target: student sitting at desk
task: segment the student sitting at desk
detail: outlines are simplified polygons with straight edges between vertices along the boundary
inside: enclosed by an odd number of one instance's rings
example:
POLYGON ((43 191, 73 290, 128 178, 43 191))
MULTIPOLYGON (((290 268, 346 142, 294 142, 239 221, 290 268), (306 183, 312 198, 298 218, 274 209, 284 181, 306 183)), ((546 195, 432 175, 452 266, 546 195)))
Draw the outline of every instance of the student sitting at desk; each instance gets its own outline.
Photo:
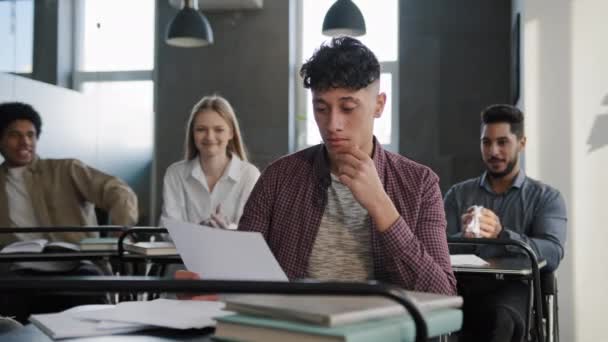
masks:
POLYGON ((232 107, 227 100, 217 95, 202 98, 193 108, 187 125, 185 143, 185 159, 169 166, 164 177, 163 202, 161 225, 164 219, 169 218, 185 222, 198 223, 221 228, 235 229, 243 211, 244 206, 260 174, 257 168, 247 161, 247 156, 236 116, 232 107))
MULTIPOLYGON (((448 236, 516 239, 529 244, 540 258, 548 261, 545 270, 551 271, 557 268, 564 254, 567 220, 565 202, 559 191, 527 176, 520 167, 519 155, 526 145, 523 114, 518 108, 508 105, 493 105, 482 111, 481 140, 481 152, 486 171, 479 177, 455 185, 445 194, 445 208, 448 225, 448 236), (474 218, 474 206, 483 206, 478 212, 479 232, 477 236, 466 228, 474 218)), ((524 331, 528 288, 518 281, 494 281, 485 278, 483 282, 459 282, 460 293, 465 297, 465 315, 464 332, 473 334, 477 341, 520 341, 527 335, 524 331)), ((480 250, 482 256, 488 257, 502 254, 503 248, 497 246, 484 246, 480 250)))
MULTIPOLYGON (((5 160, 0 167, 0 227, 37 227, 98 225, 94 210, 94 205, 108 212, 113 224, 122 225, 132 225, 136 223, 138 214, 137 197, 127 184, 115 177, 108 175, 74 159, 42 159, 37 156, 36 150, 42 124, 41 117, 30 105, 16 102, 0 103, 0 152, 5 160)), ((81 303, 99 302, 97 297, 23 296, 0 294, 0 313, 15 316, 21 321, 25 321, 30 312, 53 312, 81 303)), ((82 238, 93 234, 74 232, 59 232, 55 233, 0 233, 0 246, 16 241, 40 238, 78 243, 82 238)), ((102 271, 93 265, 84 264, 68 273, 83 275, 100 274, 102 271)), ((0 276, 9 272, 9 264, 3 262, 0 266, 0 276)))
MULTIPOLYGON (((374 54, 357 39, 341 37, 321 46, 302 67, 300 73, 303 78, 305 87, 311 89, 314 113, 323 143, 281 158, 267 167, 254 188, 244 210, 238 229, 262 233, 277 260, 290 279, 312 278, 322 280, 363 281, 374 279, 398 285, 411 290, 448 294, 456 294, 455 278, 450 264, 445 232, 445 218, 437 176, 428 168, 404 157, 385 150, 373 135, 374 119, 381 117, 386 101, 386 94, 380 92, 380 65, 374 54)), ((184 272, 176 274, 179 279, 196 276, 184 272)))
MULTIPOLYGON (((118 225, 134 225, 138 217, 137 197, 127 184, 115 177, 108 175, 74 159, 42 159, 37 156, 36 150, 41 131, 42 121, 37 111, 28 104, 15 102, 0 103, 0 152, 4 159, 0 169, 0 227, 33 227, 98 225, 93 206, 101 208, 109 213, 112 223, 118 225)), ((77 243, 88 234, 82 233, 72 233, 24 234, 0 234, 0 245, 5 245, 16 240, 43 238, 77 243)))

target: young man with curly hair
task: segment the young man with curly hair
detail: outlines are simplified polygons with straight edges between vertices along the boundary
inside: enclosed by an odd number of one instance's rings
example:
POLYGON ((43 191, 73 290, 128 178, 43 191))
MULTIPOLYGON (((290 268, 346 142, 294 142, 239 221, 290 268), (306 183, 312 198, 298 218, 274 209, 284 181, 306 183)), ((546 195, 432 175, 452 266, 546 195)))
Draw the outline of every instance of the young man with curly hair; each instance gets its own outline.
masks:
MULTIPOLYGON (((30 105, 18 102, 0 103, 0 153, 4 159, 0 169, 0 227, 28 227, 97 225, 94 206, 107 210, 114 225, 134 225, 137 221, 138 213, 136 196, 129 186, 117 178, 101 172, 75 159, 43 159, 38 156, 36 150, 41 131, 42 121, 37 111, 30 105)), ((18 240, 40 238, 78 243, 82 238, 90 235, 83 233, 28 233, 0 234, 0 246, 18 240)))
MULTIPOLYGON (((357 39, 341 37, 321 46, 301 68, 304 86, 311 89, 315 118, 323 143, 281 158, 268 166, 259 179, 251 194, 239 223, 239 230, 261 232, 289 279, 311 278, 321 280, 356 281, 378 280, 398 285, 410 290, 449 294, 456 294, 456 285, 449 258, 445 232, 446 224, 438 178, 431 170, 404 157, 385 150, 373 135, 374 119, 381 117, 386 101, 386 94, 379 91, 380 77, 380 65, 374 54, 357 39)), ((181 274, 177 278, 186 278, 193 275, 181 274)))

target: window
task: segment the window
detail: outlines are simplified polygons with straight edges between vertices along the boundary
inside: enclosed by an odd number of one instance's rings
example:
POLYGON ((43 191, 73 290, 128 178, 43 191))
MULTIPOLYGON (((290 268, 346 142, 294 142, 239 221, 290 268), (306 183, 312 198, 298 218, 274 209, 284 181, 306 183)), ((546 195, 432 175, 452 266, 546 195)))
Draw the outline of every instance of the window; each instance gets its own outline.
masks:
POLYGON ((94 107, 103 111, 104 115, 111 114, 112 118, 105 118, 108 125, 105 131, 112 131, 112 125, 123 130, 114 130, 115 135, 114 139, 124 139, 123 146, 131 148, 148 148, 153 140, 153 114, 154 92, 153 76, 154 62, 155 1, 145 0, 77 0, 76 5, 77 16, 76 59, 76 69, 73 74, 74 88, 90 96, 98 105, 94 107), (124 131, 124 127, 130 127, 129 131, 122 135, 118 132, 124 131), (121 108, 118 111, 111 108, 121 108))
MULTIPOLYGON (((377 1, 371 0, 354 0, 364 16, 366 22, 367 34, 358 38, 375 53, 380 62, 382 70, 381 79, 381 90, 387 94, 387 103, 383 115, 374 122, 374 133, 381 143, 388 149, 394 151, 398 151, 398 7, 398 0, 383 0, 382 6, 378 6, 377 1)), ((335 0, 299 0, 299 29, 300 43, 298 49, 299 62, 297 66, 296 75, 304 61, 310 57, 319 46, 331 38, 322 35, 321 30, 323 19, 328 10, 335 0)), ((313 116, 310 92, 302 87, 301 78, 297 77, 298 87, 297 104, 298 112, 302 114, 296 116, 297 146, 301 148, 320 143, 321 139, 313 116)))
POLYGON ((117 71, 140 70, 152 70, 153 66, 155 5, 154 1, 146 0, 80 0, 81 11, 83 19, 80 32, 82 32, 80 64, 79 69, 83 71, 117 71))
POLYGON ((153 111, 153 81, 113 81, 111 82, 82 82, 82 92, 99 101, 94 105, 104 113, 116 113, 116 115, 106 119, 101 125, 102 131, 111 132, 113 143, 127 149, 144 151, 148 150, 153 139, 153 119, 151 115, 153 111))
POLYGON ((2 42, 2 48, 0 48, 0 71, 19 73, 31 73, 33 61, 33 34, 34 12, 34 0, 12 0, 10 1, 0 1, 0 42, 2 42))

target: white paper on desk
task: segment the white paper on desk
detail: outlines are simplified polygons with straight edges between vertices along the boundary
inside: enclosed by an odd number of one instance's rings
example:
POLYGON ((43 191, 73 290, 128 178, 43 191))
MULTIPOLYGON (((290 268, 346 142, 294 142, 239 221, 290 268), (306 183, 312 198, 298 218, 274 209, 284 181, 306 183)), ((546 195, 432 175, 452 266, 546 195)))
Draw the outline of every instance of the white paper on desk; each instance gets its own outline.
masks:
MULTIPOLYGON (((126 322, 106 321, 96 321, 97 323, 96 329, 99 330, 110 330, 128 328, 132 328, 144 326, 144 325, 137 323, 126 322)), ((152 328, 155 326, 150 326, 148 327, 152 328)), ((90 321, 92 320, 87 320, 90 321)))
POLYGON ((48 314, 38 314, 30 316, 29 320, 47 335, 54 339, 74 338, 78 337, 99 336, 128 333, 146 329, 151 327, 143 325, 133 325, 117 327, 110 329, 99 329, 98 322, 82 320, 78 318, 84 313, 94 312, 114 307, 113 305, 85 305, 72 308, 63 312, 48 314))
POLYGON ((272 253, 263 237, 260 233, 226 230, 166 219, 164 223, 170 234, 185 265, 190 271, 198 273, 203 279, 226 280, 254 280, 277 281, 289 281, 272 253))
POLYGON ((103 321, 122 322, 133 323, 178 329, 182 329, 201 328, 215 326, 215 322, 214 317, 227 315, 232 313, 228 311, 223 311, 224 303, 216 301, 176 300, 164 299, 158 299, 151 301, 129 302, 118 303, 114 308, 103 310, 82 313, 79 317, 86 320, 103 321))
POLYGON ((451 266, 460 266, 477 267, 481 267, 489 265, 489 263, 477 256, 473 254, 458 254, 454 255, 450 255, 451 266))

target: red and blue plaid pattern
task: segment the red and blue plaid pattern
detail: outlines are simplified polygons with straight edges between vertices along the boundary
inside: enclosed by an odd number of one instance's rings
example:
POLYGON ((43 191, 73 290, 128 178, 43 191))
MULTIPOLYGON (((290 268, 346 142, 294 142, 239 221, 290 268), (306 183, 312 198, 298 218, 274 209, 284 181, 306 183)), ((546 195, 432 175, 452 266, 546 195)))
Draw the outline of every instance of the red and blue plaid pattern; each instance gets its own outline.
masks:
MULTIPOLYGON (((382 233, 377 230, 373 221, 371 238, 374 268, 374 274, 377 280, 395 284, 410 290, 448 294, 456 294, 456 281, 451 268, 446 238, 446 222, 442 198, 438 183, 438 178, 429 168, 386 150, 375 140, 373 159, 384 188, 401 215, 391 228, 382 233)), ((324 145, 318 145, 281 158, 270 165, 262 174, 253 190, 245 207, 239 225, 240 230, 261 232, 289 279, 307 278, 308 262, 327 200, 327 189, 331 182, 328 161, 324 145)))

